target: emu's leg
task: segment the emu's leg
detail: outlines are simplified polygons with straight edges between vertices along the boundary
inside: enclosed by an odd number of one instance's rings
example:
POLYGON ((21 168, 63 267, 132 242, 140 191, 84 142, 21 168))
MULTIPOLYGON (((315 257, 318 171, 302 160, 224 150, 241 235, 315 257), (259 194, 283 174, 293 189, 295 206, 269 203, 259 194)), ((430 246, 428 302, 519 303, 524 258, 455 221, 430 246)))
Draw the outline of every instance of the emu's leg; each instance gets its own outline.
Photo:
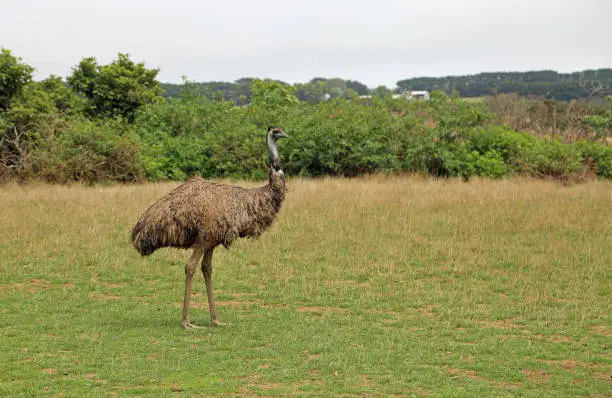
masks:
POLYGON ((202 246, 196 246, 185 267, 186 280, 185 281, 185 292, 182 317, 181 326, 186 329, 193 328, 197 328, 197 326, 191 324, 190 320, 189 309, 191 296, 192 284, 192 279, 196 269, 199 261, 203 254, 204 250, 202 246))
POLYGON ((224 324, 217 320, 214 298, 213 294, 212 271, 212 259, 214 247, 207 250, 204 254, 202 262, 202 270, 204 277, 206 286, 210 312, 211 318, 211 326, 219 326, 224 324))

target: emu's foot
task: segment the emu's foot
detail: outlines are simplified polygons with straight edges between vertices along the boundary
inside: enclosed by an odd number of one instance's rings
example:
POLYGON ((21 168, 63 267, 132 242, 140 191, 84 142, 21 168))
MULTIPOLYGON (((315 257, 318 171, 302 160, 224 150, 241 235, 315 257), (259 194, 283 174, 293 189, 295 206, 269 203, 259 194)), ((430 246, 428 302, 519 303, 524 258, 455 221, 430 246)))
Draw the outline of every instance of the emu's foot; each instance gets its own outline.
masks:
POLYGON ((201 327, 196 325, 189 323, 191 322, 181 322, 181 326, 185 329, 187 330, 190 329, 197 329, 201 327))
POLYGON ((211 326, 226 326, 229 324, 221 322, 215 319, 211 321, 211 326))

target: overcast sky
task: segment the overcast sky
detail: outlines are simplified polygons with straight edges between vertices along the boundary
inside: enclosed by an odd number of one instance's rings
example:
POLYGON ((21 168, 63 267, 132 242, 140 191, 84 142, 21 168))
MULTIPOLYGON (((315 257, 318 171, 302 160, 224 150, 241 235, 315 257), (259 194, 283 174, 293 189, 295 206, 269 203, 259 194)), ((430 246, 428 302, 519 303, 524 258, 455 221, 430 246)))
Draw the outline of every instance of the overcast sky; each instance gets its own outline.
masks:
POLYGON ((198 81, 233 81, 241 77, 277 78, 291 83, 307 81, 314 77, 337 77, 358 80, 372 87, 381 84, 393 87, 397 81, 409 77, 466 74, 484 71, 551 69, 566 72, 591 68, 612 67, 612 0, 340 0, 222 0, 0 0, 0 46, 8 48, 36 68, 36 78, 43 78, 52 73, 66 77, 82 57, 95 56, 102 64, 111 61, 118 52, 127 52, 136 60, 144 60, 148 67, 160 67, 159 81, 179 82, 184 74, 198 81))

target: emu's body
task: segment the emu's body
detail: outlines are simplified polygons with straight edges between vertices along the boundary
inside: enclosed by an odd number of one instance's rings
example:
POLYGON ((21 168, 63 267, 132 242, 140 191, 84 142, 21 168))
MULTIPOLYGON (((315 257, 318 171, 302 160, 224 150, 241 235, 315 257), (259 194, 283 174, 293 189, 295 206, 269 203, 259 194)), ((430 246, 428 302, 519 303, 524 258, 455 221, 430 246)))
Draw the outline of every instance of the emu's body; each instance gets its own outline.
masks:
POLYGON ((198 177, 189 180, 152 205, 142 216, 132 230, 132 244, 143 255, 149 255, 159 248, 165 247, 192 248, 193 252, 185 268, 186 278, 182 322, 184 328, 196 327, 190 323, 189 309, 192 278, 201 258, 201 266, 206 285, 212 324, 217 325, 212 283, 212 255, 216 246, 222 245, 228 248, 235 239, 241 237, 259 237, 273 222, 285 197, 285 179, 281 169, 275 143, 276 139, 286 136, 282 130, 270 128, 268 132, 268 147, 271 163, 268 184, 262 187, 249 189, 210 182, 198 177))

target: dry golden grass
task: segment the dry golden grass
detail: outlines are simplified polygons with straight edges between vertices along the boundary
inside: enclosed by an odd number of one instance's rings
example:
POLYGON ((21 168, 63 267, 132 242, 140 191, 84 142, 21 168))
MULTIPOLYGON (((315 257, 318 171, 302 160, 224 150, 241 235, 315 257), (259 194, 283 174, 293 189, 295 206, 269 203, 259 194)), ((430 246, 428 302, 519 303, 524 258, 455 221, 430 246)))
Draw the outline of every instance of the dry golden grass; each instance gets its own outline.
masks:
MULTIPOLYGON (((177 184, 87 187, 83 186, 9 185, 0 188, 0 313, 3 319, 0 331, 0 395, 79 394, 85 393, 154 396, 176 393, 212 395, 362 394, 387 395, 571 396, 609 393, 610 357, 610 265, 612 261, 612 183, 599 181, 570 186, 530 179, 460 181, 378 176, 355 179, 289 180, 289 195, 274 227, 257 241, 238 241, 231 251, 217 249, 213 263, 220 318, 233 326, 188 334, 179 328, 186 251, 163 250, 143 259, 129 246, 129 229, 147 207, 177 184)), ((194 294, 193 322, 205 324, 208 318, 204 294, 194 294)))

